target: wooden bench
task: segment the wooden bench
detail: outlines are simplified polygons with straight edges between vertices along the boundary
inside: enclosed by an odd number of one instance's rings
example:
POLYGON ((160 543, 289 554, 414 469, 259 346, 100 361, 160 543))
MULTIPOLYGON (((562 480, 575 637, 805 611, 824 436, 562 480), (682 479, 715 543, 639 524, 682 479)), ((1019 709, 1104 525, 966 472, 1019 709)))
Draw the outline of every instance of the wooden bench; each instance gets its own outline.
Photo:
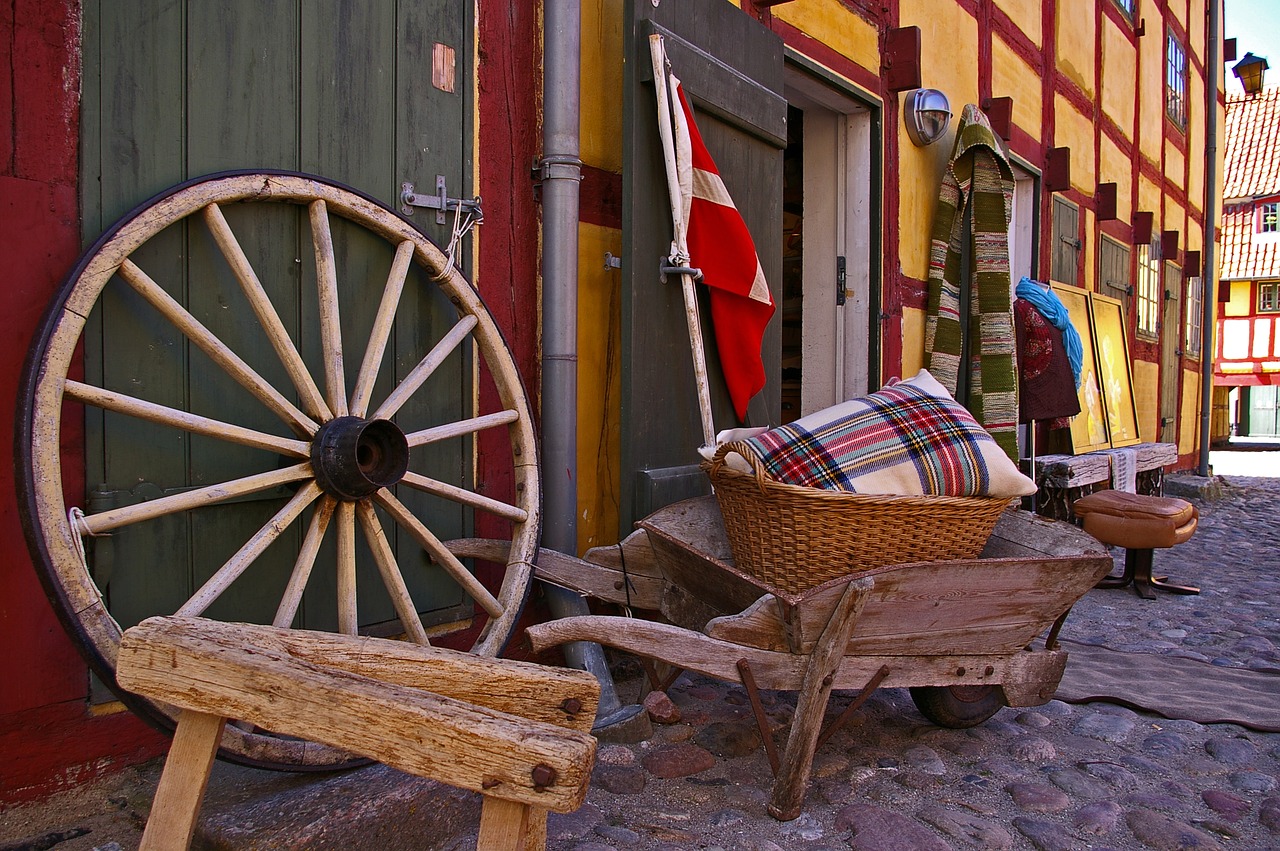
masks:
POLYGON ((599 683, 588 673, 380 639, 217 622, 199 618, 156 617, 124 632, 117 668, 120 685, 134 692, 181 708, 181 714, 141 843, 143 851, 169 851, 188 847, 223 729, 228 719, 239 719, 275 733, 338 747, 407 772, 483 794, 478 849, 544 849, 547 811, 571 812, 585 799, 597 744, 590 732, 599 698, 599 683))
MULTIPOLYGON (((1099 490, 1112 488, 1112 458, 1107 450, 1074 455, 1048 454, 1036 458, 1034 479, 1039 487, 1035 508, 1040 515, 1070 522, 1074 520, 1073 504, 1076 499, 1099 490)), ((1177 446, 1171 443, 1142 443, 1127 448, 1136 452, 1137 492, 1144 495, 1159 496, 1163 494, 1163 470, 1177 463, 1177 446)))

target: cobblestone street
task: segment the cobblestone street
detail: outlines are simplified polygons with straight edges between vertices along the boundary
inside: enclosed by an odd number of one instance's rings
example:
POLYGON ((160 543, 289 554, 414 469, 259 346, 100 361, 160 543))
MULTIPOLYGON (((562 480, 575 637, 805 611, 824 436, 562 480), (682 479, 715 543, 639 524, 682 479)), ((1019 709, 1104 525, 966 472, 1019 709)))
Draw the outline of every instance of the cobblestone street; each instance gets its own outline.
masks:
MULTIPOLYGON (((778 823, 764 814, 771 781, 742 688, 685 676, 669 692, 681 721, 656 728, 655 739, 640 745, 603 747, 586 807, 570 816, 552 816, 549 847, 566 851, 621 849, 862 849, 868 851, 939 849, 1094 849, 1280 848, 1280 736, 1233 725, 1171 720, 1106 703, 1072 705, 1057 701, 1032 709, 1005 709, 985 724, 968 730, 941 730, 922 719, 904 690, 880 691, 818 755, 805 813, 792 823, 778 823)), ((1159 593, 1156 601, 1143 601, 1129 589, 1093 590, 1074 608, 1062 637, 1135 653, 1164 654, 1280 675, 1280 511, 1280 479, 1228 476, 1223 500, 1198 503, 1202 521, 1195 538, 1174 550, 1156 552, 1155 570, 1175 581, 1202 587, 1198 597, 1159 593)), ((788 695, 772 695, 771 716, 781 725, 793 706, 788 695)), ((1246 469, 1261 462, 1263 453, 1235 453, 1246 469)), ((849 698, 836 694, 828 715, 841 710, 849 698)))

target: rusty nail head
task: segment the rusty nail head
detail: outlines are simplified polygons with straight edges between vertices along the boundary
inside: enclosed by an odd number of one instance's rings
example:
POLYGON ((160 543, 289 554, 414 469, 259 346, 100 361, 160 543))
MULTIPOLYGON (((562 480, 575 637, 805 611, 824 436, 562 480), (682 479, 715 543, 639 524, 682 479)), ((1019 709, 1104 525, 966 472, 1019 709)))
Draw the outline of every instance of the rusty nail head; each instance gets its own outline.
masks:
POLYGON ((533 783, 536 788, 544 788, 553 785, 556 781, 557 777, 557 773, 554 768, 540 763, 532 769, 531 776, 533 783))
POLYGON ((967 670, 963 667, 958 667, 956 670, 956 676, 964 676, 967 670))
POLYGON ((994 672, 994 667, 989 665, 984 670, 985 676, 991 676, 994 672))
POLYGON ((582 707, 581 701, 575 698, 566 698, 560 705, 560 709, 565 713, 569 715, 576 715, 581 711, 582 707))
POLYGON ((501 781, 495 778, 487 778, 482 781, 482 787, 485 789, 491 789, 500 785, 501 781))

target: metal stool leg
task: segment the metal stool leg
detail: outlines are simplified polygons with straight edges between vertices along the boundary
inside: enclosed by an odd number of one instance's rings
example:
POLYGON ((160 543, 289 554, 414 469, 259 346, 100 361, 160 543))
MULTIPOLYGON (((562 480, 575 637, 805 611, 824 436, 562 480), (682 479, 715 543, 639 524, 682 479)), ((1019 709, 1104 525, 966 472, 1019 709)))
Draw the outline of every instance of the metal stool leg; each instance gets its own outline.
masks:
POLYGON ((1152 577, 1153 549, 1136 551, 1136 558, 1134 582, 1135 588, 1141 596, 1147 599, 1154 599, 1154 595, 1150 589, 1157 589, 1185 595, 1196 595, 1201 592, 1198 587, 1175 584, 1166 581, 1167 577, 1152 577))

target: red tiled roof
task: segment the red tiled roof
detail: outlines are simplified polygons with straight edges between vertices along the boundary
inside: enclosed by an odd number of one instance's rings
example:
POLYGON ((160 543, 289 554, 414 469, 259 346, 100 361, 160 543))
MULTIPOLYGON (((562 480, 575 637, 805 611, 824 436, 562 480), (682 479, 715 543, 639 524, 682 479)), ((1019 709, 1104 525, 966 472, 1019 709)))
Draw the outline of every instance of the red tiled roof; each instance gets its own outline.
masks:
POLYGON ((1271 87, 1251 98, 1241 94, 1228 95, 1225 111, 1224 199, 1252 197, 1280 194, 1280 87, 1271 87))
POLYGON ((1252 98, 1238 93, 1228 96, 1226 104, 1224 168, 1224 206, 1219 237, 1222 279, 1280 278, 1280 234, 1256 234, 1257 199, 1280 197, 1280 87, 1272 87, 1252 98), (1230 203, 1231 199, 1243 199, 1238 203, 1230 203))
POLYGON ((1280 278, 1280 234, 1255 234, 1256 220, 1256 203, 1249 201, 1224 207, 1219 235, 1221 258, 1221 280, 1241 279, 1280 278))

